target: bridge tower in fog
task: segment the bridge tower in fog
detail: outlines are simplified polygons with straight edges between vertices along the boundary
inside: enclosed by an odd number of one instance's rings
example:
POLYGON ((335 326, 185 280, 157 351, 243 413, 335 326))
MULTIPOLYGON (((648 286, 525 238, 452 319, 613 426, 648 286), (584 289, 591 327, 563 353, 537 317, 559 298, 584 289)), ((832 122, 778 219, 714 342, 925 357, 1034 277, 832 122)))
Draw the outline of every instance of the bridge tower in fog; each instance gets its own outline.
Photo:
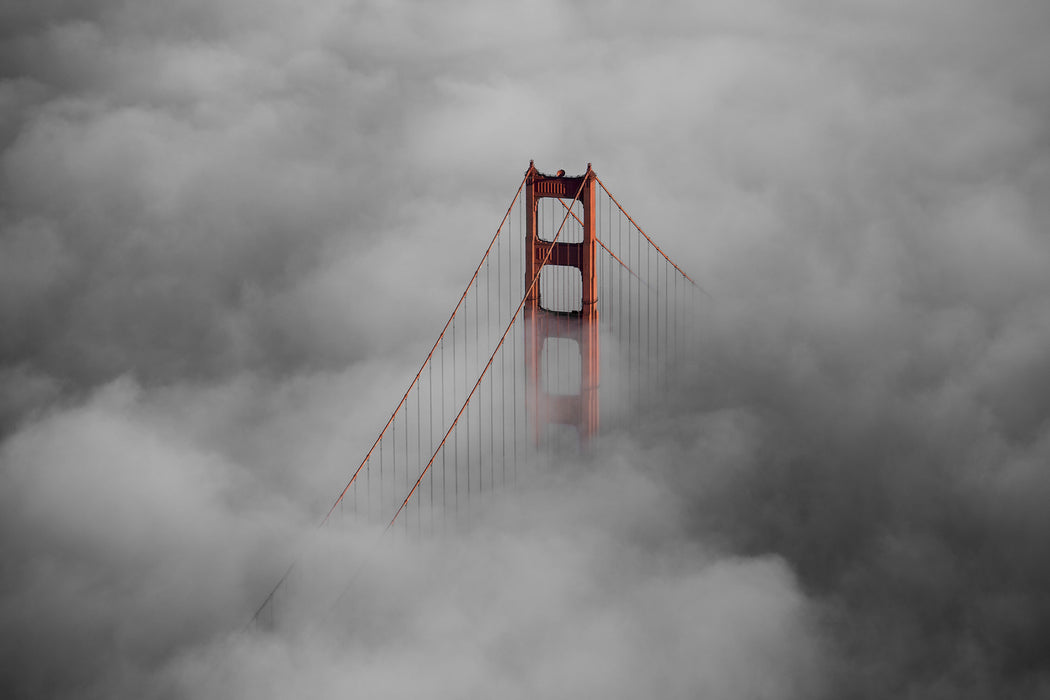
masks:
POLYGON ((541 174, 531 161, 525 180, 525 287, 527 291, 524 309, 525 351, 529 410, 532 417, 533 439, 538 444, 548 426, 557 424, 575 427, 582 445, 597 434, 599 423, 599 321, 596 252, 596 177, 589 163, 583 176, 566 176, 563 170, 554 175, 541 174), (539 202, 543 198, 572 201, 569 210, 582 226, 581 241, 553 241, 555 235, 544 238, 539 213, 539 202), (568 374, 579 378, 578 390, 572 393, 553 393, 549 382, 544 380, 554 371, 551 365, 556 355, 561 363, 573 363, 568 374), (560 344, 559 352, 550 351, 553 343, 560 344), (582 217, 572 210, 582 207, 582 217))
MULTIPOLYGON (((531 161, 495 232, 447 320, 394 408, 319 525, 319 529, 355 529, 382 524, 384 531, 433 533, 470 524, 477 500, 551 466, 553 457, 599 441, 599 427, 610 433, 666 400, 667 390, 694 345, 697 293, 705 293, 637 224, 588 164, 583 175, 544 174, 531 161), (606 382, 599 397, 600 373, 606 382)), ((308 592, 314 574, 341 556, 323 548, 336 540, 319 538, 285 572, 258 609, 254 619, 274 625, 278 609, 309 602, 311 595, 292 593, 296 586, 308 592)))

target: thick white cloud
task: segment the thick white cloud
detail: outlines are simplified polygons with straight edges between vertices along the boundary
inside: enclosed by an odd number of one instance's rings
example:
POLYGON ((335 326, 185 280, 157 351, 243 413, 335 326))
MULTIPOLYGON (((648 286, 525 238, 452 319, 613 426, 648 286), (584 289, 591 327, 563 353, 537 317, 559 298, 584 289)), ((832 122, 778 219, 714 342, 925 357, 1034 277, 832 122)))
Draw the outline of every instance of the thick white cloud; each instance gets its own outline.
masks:
POLYGON ((1047 9, 1040 0, 899 2, 605 3, 237 2, 51 2, 0 9, 0 501, 3 505, 3 682, 23 695, 319 695, 329 687, 456 695, 648 694, 765 697, 859 696, 1037 697, 1047 689, 1046 517, 1050 316, 1050 177, 1047 9), (674 415, 652 416, 618 458, 631 462, 602 491, 588 477, 563 485, 576 507, 559 503, 556 488, 521 497, 526 513, 492 518, 493 535, 470 535, 459 548, 392 548, 366 581, 377 605, 319 629, 265 637, 235 633, 290 555, 294 540, 329 505, 461 290, 531 157, 545 170, 581 171, 589 161, 634 216, 711 294, 696 375, 682 379, 674 415))
MULTIPOLYGON (((819 638, 809 607, 784 563, 777 558, 727 559, 675 537, 655 546, 637 526, 652 518, 654 507, 665 516, 656 526, 672 534, 674 515, 663 493, 612 459, 605 473, 562 483, 559 491, 542 488, 516 493, 511 503, 496 504, 514 512, 453 539, 412 543, 393 536, 368 557, 339 604, 332 605, 332 591, 318 599, 318 617, 308 617, 309 601, 299 600, 299 614, 283 624, 281 634, 236 635, 182 658, 171 672, 192 690, 205 695, 278 697, 291 693, 458 697, 467 694, 524 697, 599 693, 609 697, 631 697, 648 692, 677 698, 710 691, 724 697, 806 697, 822 687, 819 638)), ((361 551, 343 546, 334 551, 361 551)))

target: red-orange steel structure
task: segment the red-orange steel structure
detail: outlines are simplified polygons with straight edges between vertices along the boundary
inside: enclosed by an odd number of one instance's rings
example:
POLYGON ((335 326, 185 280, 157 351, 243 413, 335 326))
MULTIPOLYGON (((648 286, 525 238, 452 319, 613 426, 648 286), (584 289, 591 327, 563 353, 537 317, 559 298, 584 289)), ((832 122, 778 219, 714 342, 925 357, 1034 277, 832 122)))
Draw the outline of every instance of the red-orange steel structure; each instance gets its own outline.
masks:
POLYGON ((525 358, 528 387, 529 411, 532 417, 534 441, 539 442, 548 425, 555 424, 574 426, 583 444, 596 435, 599 427, 599 320, 597 300, 596 229, 596 210, 597 178, 589 163, 583 176, 566 176, 562 170, 556 176, 540 173, 531 161, 525 177, 526 208, 525 253, 525 287, 527 291, 524 310, 525 332, 525 358), (569 339, 579 345, 579 394, 549 394, 541 385, 545 341, 555 338, 569 339), (570 209, 577 200, 583 205, 582 242, 545 241, 539 236, 537 212, 540 198, 555 198, 570 209), (538 278, 545 264, 573 268, 580 271, 580 309, 554 311, 551 305, 545 305, 538 278))

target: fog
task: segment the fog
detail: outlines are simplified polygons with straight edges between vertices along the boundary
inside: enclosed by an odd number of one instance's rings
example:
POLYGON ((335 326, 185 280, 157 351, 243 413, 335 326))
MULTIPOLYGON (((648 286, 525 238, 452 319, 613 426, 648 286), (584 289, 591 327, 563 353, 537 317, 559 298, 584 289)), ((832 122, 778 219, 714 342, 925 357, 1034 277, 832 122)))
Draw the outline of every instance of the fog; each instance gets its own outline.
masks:
POLYGON ((668 3, 655 10, 622 3, 239 2, 48 2, 0 8, 0 539, 0 683, 6 697, 492 697, 1037 698, 1048 694, 1050 495, 1050 80, 1050 11, 1039 1, 826 2, 668 3), (305 544, 399 398, 477 263, 531 159, 544 171, 595 169, 628 211, 706 291, 701 341, 666 406, 605 440, 589 458, 570 459, 486 504, 474 527, 452 538, 376 540, 374 532, 338 532, 321 544, 341 554, 295 621, 270 631, 247 624, 260 602, 305 544))

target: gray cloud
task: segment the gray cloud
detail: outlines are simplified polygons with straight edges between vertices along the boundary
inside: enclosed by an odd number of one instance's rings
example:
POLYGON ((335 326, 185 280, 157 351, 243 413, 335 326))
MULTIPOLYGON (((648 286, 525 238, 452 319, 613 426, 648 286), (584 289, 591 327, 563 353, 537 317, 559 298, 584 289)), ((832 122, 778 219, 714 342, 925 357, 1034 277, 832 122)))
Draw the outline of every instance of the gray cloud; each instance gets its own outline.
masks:
POLYGON ((0 10, 0 479, 3 546, 1 680, 17 696, 319 695, 326 688, 457 695, 657 694, 732 697, 1038 697, 1047 691, 1046 502, 1049 447, 1050 171, 1047 12, 1040 2, 824 3, 671 3, 658 10, 602 3, 533 6, 314 3, 308 8, 275 0, 263 3, 43 2, 0 10), (458 544, 392 546, 360 581, 375 606, 349 606, 333 619, 268 637, 237 632, 364 449, 460 291, 530 158, 546 169, 580 170, 589 160, 637 220, 711 292, 695 367, 669 405, 577 477, 548 478, 458 544))

